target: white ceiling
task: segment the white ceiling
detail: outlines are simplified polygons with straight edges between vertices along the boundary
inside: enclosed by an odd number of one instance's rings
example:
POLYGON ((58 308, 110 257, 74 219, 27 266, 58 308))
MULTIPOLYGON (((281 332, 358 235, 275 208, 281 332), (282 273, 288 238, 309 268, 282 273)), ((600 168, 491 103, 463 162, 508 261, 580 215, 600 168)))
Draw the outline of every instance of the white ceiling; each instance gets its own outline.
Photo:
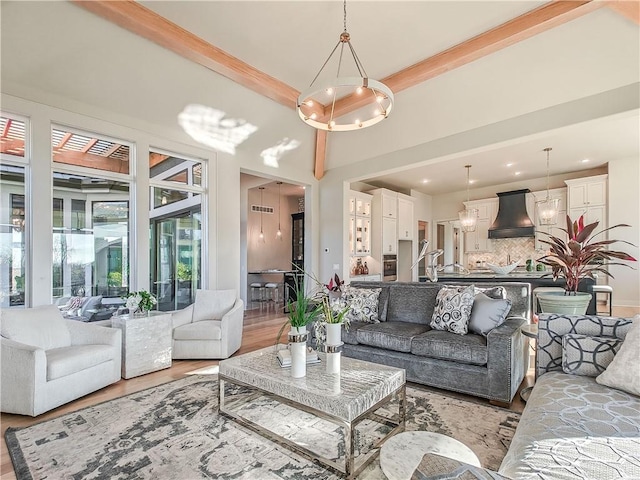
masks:
MULTIPOLYGON (((542 134, 457 155, 418 155, 408 163, 395 162, 401 153, 457 134, 617 89, 640 81, 640 36, 637 24, 605 7, 396 95, 396 108, 388 120, 363 131, 331 135, 326 166, 335 170, 350 165, 366 165, 372 159, 383 155, 386 166, 359 179, 387 186, 436 194, 465 189, 465 164, 472 164, 471 176, 480 185, 510 183, 519 170, 523 179, 545 176, 544 148, 551 145, 551 174, 559 174, 602 165, 615 158, 640 157, 638 111, 554 130, 542 134), (380 177, 377 171, 404 170, 380 177), (589 157, 588 165, 578 162, 589 157)), ((193 141, 179 128, 177 117, 187 104, 207 105, 252 122, 259 130, 237 149, 238 160, 259 159, 259 153, 286 137, 301 140, 301 147, 283 156, 276 178, 288 169, 312 169, 315 143, 314 130, 302 123, 294 110, 271 101, 68 2, 0 1, 1 17, 2 92, 75 109, 75 102, 139 120, 159 132, 169 132, 186 143, 193 141)), ((144 1, 145 6, 249 64, 299 90, 305 89, 337 41, 342 28, 342 1, 144 1)), ((486 1, 352 1, 348 3, 348 26, 355 49, 371 77, 381 78, 520 15, 546 2, 486 1)))

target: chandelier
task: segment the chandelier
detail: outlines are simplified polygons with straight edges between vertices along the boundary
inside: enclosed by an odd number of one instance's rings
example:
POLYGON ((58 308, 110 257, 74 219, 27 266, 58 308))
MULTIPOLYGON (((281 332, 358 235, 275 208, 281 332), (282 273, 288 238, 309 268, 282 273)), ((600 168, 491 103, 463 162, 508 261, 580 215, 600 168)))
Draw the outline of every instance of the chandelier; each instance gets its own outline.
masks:
POLYGON ((536 202, 536 208, 538 216, 538 223, 541 225, 555 225, 557 222, 559 210, 559 198, 550 198, 549 185, 549 153, 553 148, 548 147, 543 150, 547 153, 547 190, 546 199, 536 202))
MULTIPOLYGON (((470 208, 466 207, 465 210, 458 212, 459 218, 461 224, 461 228, 463 232, 471 232, 475 231, 476 227, 477 220, 478 214, 478 209, 474 208, 470 208)), ((471 165, 466 165, 465 167, 467 170, 467 204, 469 201, 469 186, 470 182, 469 178, 471 165)))
POLYGON ((369 78, 350 41, 350 35, 347 30, 346 0, 343 1, 344 18, 344 30, 340 35, 338 42, 314 78, 309 88, 300 94, 297 100, 297 111, 301 119, 306 123, 317 129, 328 131, 350 131, 371 126, 385 119, 392 110, 394 99, 393 92, 384 84, 376 80, 369 78), (357 110, 353 116, 349 116, 341 122, 337 122, 335 114, 336 101, 348 96, 361 97, 363 106, 357 110), (337 51, 339 51, 339 57, 336 77, 327 81, 316 83, 326 66, 337 51), (351 54, 359 76, 345 77, 340 77, 345 46, 348 46, 347 55, 351 54))

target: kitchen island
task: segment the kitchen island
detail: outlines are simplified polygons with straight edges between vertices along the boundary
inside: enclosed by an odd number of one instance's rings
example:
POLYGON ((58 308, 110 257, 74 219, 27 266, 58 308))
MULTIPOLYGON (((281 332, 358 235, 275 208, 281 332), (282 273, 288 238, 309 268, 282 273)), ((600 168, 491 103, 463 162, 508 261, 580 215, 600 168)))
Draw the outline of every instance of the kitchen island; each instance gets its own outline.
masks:
MULTIPOLYGON (((463 284, 495 282, 522 282, 531 284, 532 290, 538 287, 564 287, 565 283, 564 279, 553 280, 552 276, 545 276, 544 272, 538 272, 515 271, 506 275, 499 275, 489 270, 482 270, 478 271, 472 271, 468 274, 442 272, 438 274, 438 283, 463 283, 463 284)), ((596 303, 592 288, 595 282, 591 279, 583 279, 579 284, 579 291, 591 293, 592 297, 586 312, 589 315, 596 315, 596 303)), ((423 282, 429 281, 427 276, 420 276, 418 281, 423 282)))

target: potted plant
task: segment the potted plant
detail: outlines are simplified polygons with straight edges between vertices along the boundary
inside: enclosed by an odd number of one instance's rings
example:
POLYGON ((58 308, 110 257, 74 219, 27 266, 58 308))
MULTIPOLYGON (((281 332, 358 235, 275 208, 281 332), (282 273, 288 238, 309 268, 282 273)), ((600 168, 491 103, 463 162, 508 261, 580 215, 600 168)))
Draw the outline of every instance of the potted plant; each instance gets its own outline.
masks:
POLYGON ((157 303, 155 296, 145 290, 142 290, 138 292, 131 292, 126 296, 122 298, 126 301, 125 305, 129 310, 129 312, 133 314, 139 311, 143 314, 148 313, 157 303))
POLYGON ((318 346, 325 344, 330 345, 339 345, 341 342, 341 329, 343 324, 347 330, 349 327, 349 319, 346 315, 349 310, 348 306, 344 307, 339 301, 342 294, 342 286, 344 283, 336 273, 328 284, 323 284, 316 280, 316 281, 322 288, 316 296, 316 298, 321 305, 321 309, 318 320, 314 326, 316 337, 316 341, 318 346), (326 292, 322 289, 326 288, 326 292))
POLYGON ((564 240, 550 234, 546 234, 549 238, 540 241, 549 245, 549 252, 544 256, 538 259, 539 263, 551 267, 553 279, 565 278, 565 292, 548 292, 539 294, 538 298, 543 312, 578 314, 585 314, 591 298, 591 293, 578 292, 578 287, 581 280, 585 278, 595 279, 598 272, 610 277, 614 276, 607 271, 607 266, 616 265, 631 266, 616 260, 631 261, 637 260, 625 252, 608 250, 608 246, 614 243, 620 242, 635 246, 629 242, 621 240, 606 240, 594 241, 595 237, 615 228, 630 226, 625 224, 619 224, 593 234, 599 223, 598 221, 584 226, 584 216, 573 222, 567 214, 567 229, 562 229, 567 235, 568 239, 564 240))

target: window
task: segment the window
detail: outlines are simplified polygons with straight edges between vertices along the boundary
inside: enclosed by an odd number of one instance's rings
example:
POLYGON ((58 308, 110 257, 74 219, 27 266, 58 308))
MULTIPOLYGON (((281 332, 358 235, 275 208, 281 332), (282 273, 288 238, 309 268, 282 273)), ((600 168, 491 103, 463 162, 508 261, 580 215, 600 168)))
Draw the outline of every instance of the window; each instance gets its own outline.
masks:
POLYGON ((26 235, 27 219, 27 209, 25 191, 28 155, 25 149, 25 142, 28 126, 26 121, 3 114, 0 118, 0 307, 26 306, 27 268, 27 239, 26 235))
POLYGON ((53 224, 53 298, 81 295, 101 295, 105 297, 117 297, 125 295, 129 291, 130 197, 129 156, 131 149, 128 145, 114 140, 105 140, 91 134, 83 134, 53 127, 52 140, 54 169, 53 176, 53 202, 52 206, 53 224))
POLYGON ((167 311, 186 307, 194 301, 196 289, 201 287, 202 249, 202 200, 204 193, 202 185, 202 172, 204 165, 200 160, 188 159, 166 153, 150 152, 149 157, 151 193, 150 218, 150 229, 151 243, 150 260, 152 289, 158 300, 158 309, 167 311))

